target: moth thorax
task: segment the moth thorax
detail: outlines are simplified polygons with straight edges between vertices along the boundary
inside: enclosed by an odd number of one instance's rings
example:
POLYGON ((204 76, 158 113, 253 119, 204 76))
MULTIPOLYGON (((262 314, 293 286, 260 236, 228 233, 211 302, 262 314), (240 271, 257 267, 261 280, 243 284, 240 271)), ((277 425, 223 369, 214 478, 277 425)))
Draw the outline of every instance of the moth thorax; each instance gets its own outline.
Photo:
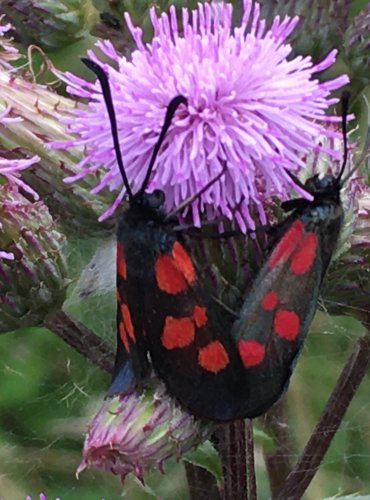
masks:
POLYGON ((133 197, 130 204, 133 207, 137 208, 148 209, 154 211, 160 210, 163 206, 165 201, 165 195, 163 191, 157 189, 150 193, 145 192, 143 193, 138 193, 135 195, 133 197))
POLYGON ((318 174, 306 180, 305 186, 307 190, 313 195, 318 194, 330 193, 330 192, 339 190, 339 183, 338 178, 331 175, 325 175, 321 178, 318 174))

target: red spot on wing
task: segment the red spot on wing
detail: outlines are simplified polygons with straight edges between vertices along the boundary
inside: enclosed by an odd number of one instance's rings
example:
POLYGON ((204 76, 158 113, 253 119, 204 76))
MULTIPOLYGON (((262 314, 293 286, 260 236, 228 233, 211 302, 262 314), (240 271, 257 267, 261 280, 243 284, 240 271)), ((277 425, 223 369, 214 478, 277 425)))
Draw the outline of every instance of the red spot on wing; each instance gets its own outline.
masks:
POLYGON ((169 294, 177 294, 183 291, 187 288, 188 284, 183 274, 177 267, 174 260, 171 256, 164 254, 158 255, 155 265, 155 272, 157 284, 160 289, 165 292, 169 294))
POLYGON ((217 341, 213 341, 208 344, 200 349, 199 348, 198 359, 199 364, 204 370, 216 373, 225 368, 230 362, 228 354, 221 342, 217 341))
POLYGON ((262 299, 261 303, 261 307, 265 310, 268 311, 272 310, 277 306, 278 302, 278 297, 275 291, 270 291, 266 293, 262 299))
POLYGON ((196 274, 194 266, 190 256, 181 244, 177 240, 173 246, 172 251, 172 255, 177 267, 181 272, 185 278, 188 283, 193 283, 196 279, 196 274))
POLYGON ((164 328, 162 334, 161 339, 163 346, 167 349, 181 348, 185 347, 189 345, 193 342, 195 334, 195 329, 193 319, 188 317, 179 318, 175 318, 171 316, 167 316, 165 320, 164 328))
POLYGON ((170 294, 177 294, 182 292, 191 284, 196 280, 196 273, 191 258, 182 245, 177 240, 173 246, 171 251, 171 255, 163 254, 159 255, 155 264, 155 274, 158 287, 163 291, 170 294))
POLYGON ((290 269, 294 274, 301 275, 307 272, 312 265, 314 261, 316 255, 317 247, 317 236, 314 232, 309 232, 305 234, 299 245, 297 249, 294 253, 291 260, 290 265, 290 269))
POLYGON ((237 346, 244 366, 247 368, 259 365, 263 360, 265 356, 265 346, 259 342, 255 340, 243 340, 243 339, 238 342, 237 346))
POLYGON ((127 352, 129 352, 129 347, 128 338, 124 323, 121 321, 118 326, 119 334, 121 340, 127 352))
POLYGON ((123 248, 122 244, 119 242, 117 242, 116 253, 116 257, 117 273, 122 279, 126 279, 127 277, 127 272, 126 263, 124 255, 123 248))
POLYGON ((197 305, 195 305, 193 309, 193 315, 194 321, 197 327, 199 328, 203 326, 207 323, 207 311, 205 307, 197 305))
POLYGON ((135 336, 134 329, 129 309, 127 305, 123 303, 122 305, 121 303, 121 309, 122 319, 127 333, 132 340, 135 341, 135 336))
POLYGON ((267 262, 268 267, 271 269, 280 263, 287 260, 292 254, 295 250, 299 244, 301 240, 303 235, 304 225, 300 220, 296 220, 284 234, 274 249, 269 258, 267 262))
POLYGON ((284 310, 277 310, 274 320, 274 330, 276 334, 286 339, 291 341, 295 340, 299 332, 300 322, 299 317, 294 311, 284 310))

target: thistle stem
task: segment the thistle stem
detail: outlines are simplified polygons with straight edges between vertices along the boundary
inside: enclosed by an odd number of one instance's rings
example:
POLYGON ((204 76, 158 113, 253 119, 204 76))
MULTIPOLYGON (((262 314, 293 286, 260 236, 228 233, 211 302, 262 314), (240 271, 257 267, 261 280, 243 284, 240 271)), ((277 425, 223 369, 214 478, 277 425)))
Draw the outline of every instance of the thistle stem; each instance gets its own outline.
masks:
POLYGON ((365 335, 358 340, 352 353, 349 357, 341 373, 322 414, 310 438, 297 463, 289 474, 285 483, 279 494, 275 498, 278 500, 284 500, 288 498, 293 500, 302 498, 303 495, 317 471, 326 452, 340 425, 348 407, 352 400, 366 372, 370 359, 370 335, 365 335))
POLYGON ((103 370, 111 374, 113 373, 114 363, 114 353, 113 346, 91 331, 81 323, 70 318, 64 311, 60 310, 51 314, 44 320, 44 325, 80 354, 103 370))
POLYGON ((221 458, 223 471, 224 483, 222 493, 222 500, 248 500, 247 481, 246 435, 245 420, 237 420, 220 426, 216 432, 217 447, 221 458))

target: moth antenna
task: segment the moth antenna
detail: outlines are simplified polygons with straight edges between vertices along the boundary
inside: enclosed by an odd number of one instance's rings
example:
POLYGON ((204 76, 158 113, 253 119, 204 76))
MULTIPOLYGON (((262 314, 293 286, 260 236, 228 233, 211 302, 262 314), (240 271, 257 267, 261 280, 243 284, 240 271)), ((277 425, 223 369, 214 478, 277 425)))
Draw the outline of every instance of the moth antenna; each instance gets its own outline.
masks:
POLYGON ((187 100, 183 95, 178 95, 171 100, 167 107, 166 115, 164 120, 160 134, 157 142, 154 147, 145 178, 141 187, 138 194, 142 195, 145 191, 149 182, 156 159, 161 146, 165 138, 167 132, 172 122, 173 117, 176 111, 180 104, 187 104, 187 100))
POLYGON ((343 160, 342 165, 337 179, 339 183, 340 182, 346 166, 348 158, 348 151, 347 128, 347 122, 349 106, 349 102, 350 94, 348 91, 343 91, 341 98, 341 105, 342 109, 341 113, 342 117, 342 127, 343 145, 344 149, 343 156, 343 160))
POLYGON ((122 178, 125 187, 128 195, 129 200, 131 200, 133 195, 129 183, 124 166, 118 136, 118 132, 116 116, 114 108, 108 77, 105 71, 95 62, 87 58, 81 58, 81 60, 97 77, 100 83, 109 118, 115 153, 117 162, 122 178))

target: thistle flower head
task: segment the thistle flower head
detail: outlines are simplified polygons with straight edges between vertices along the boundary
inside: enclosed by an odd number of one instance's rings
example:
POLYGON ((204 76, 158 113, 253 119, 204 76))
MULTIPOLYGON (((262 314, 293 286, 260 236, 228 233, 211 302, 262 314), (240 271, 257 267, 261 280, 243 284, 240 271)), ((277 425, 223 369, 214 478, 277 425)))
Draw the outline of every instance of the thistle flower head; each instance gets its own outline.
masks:
POLYGON ((90 466, 124 476, 130 473, 134 474, 143 481, 143 474, 148 470, 154 467, 161 469, 167 459, 174 456, 179 457, 191 448, 204 441, 212 430, 212 426, 194 418, 185 412, 170 399, 164 389, 163 385, 158 385, 154 393, 149 388, 141 395, 134 393, 107 399, 90 424, 84 445, 82 461, 78 468, 77 473, 90 466))
MULTIPOLYGON (((232 4, 201 4, 190 14, 186 8, 182 12, 182 35, 176 19, 176 9, 172 6, 169 13, 157 17, 153 8, 149 11, 155 33, 152 42, 144 45, 140 28, 134 27, 128 14, 125 19, 137 46, 130 60, 118 55, 109 41, 98 42, 99 49, 116 63, 117 69, 103 64, 108 73, 117 115, 120 141, 127 173, 134 192, 140 188, 146 173, 148 161, 158 136, 168 103, 177 93, 187 97, 188 105, 179 108, 165 142, 158 156, 149 189, 162 189, 166 196, 166 208, 170 210, 197 193, 220 173, 222 162, 226 160, 227 168, 223 178, 209 187, 191 206, 193 221, 198 225, 203 211, 209 217, 221 214, 228 218, 235 218, 241 229, 255 226, 250 210, 253 204, 261 220, 265 220, 263 199, 273 193, 284 199, 292 182, 286 171, 294 171, 305 166, 301 156, 314 147, 317 135, 325 132, 325 123, 336 119, 325 115, 325 110, 337 100, 330 98, 330 92, 348 82, 346 75, 320 84, 315 75, 331 66, 335 60, 335 50, 317 65, 308 57, 289 58, 292 49, 285 40, 298 23, 298 18, 275 19, 269 29, 260 15, 259 5, 244 0, 241 24, 232 30, 232 4)), ((96 193, 107 186, 112 190, 120 190, 116 201, 101 217, 110 216, 124 195, 121 177, 116 164, 107 114, 99 85, 89 83, 70 74, 65 74, 69 92, 91 100, 87 110, 78 110, 68 124, 69 131, 77 134, 78 139, 61 143, 59 147, 86 146, 86 156, 80 164, 81 172, 68 180, 75 181, 101 168, 106 172, 95 188, 96 193)))
POLYGON ((91 228, 101 230, 96 220, 98 215, 107 207, 109 202, 91 194, 90 190, 92 185, 91 179, 84 183, 68 186, 63 182, 64 176, 76 174, 77 170, 75 166, 82 156, 82 151, 77 148, 67 151, 55 151, 47 147, 47 143, 51 141, 72 139, 70 135, 66 134, 61 118, 68 115, 77 106, 76 102, 61 96, 44 86, 28 81, 25 75, 15 69, 11 71, 9 67, 1 64, 2 56, 0 48, 0 179, 5 176, 36 200, 40 196, 51 211, 52 215, 67 223, 69 228, 80 230, 82 225, 85 231, 91 228), (28 167, 37 161, 37 169, 28 167))

